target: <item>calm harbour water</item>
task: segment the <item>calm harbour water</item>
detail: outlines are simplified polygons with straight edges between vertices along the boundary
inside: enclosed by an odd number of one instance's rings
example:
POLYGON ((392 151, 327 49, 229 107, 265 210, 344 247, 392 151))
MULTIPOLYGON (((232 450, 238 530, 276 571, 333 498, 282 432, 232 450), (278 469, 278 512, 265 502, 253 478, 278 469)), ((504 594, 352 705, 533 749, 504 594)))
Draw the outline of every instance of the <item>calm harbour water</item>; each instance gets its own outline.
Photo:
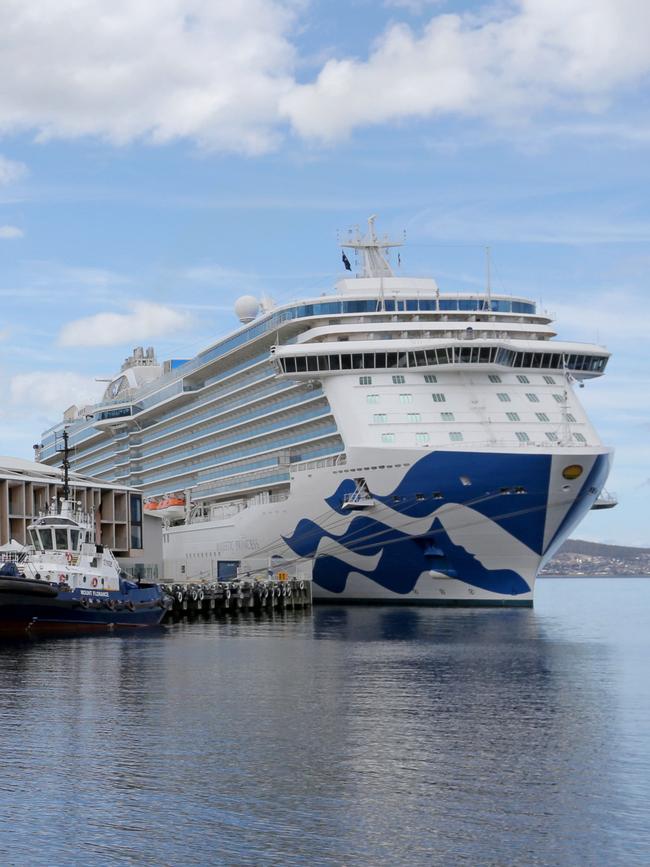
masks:
POLYGON ((541 579, 537 585, 535 610, 471 610, 317 607, 312 615, 181 624, 149 634, 6 642, 0 645, 0 856, 3 864, 56 865, 120 864, 163 865, 646 865, 650 857, 650 579, 541 579))

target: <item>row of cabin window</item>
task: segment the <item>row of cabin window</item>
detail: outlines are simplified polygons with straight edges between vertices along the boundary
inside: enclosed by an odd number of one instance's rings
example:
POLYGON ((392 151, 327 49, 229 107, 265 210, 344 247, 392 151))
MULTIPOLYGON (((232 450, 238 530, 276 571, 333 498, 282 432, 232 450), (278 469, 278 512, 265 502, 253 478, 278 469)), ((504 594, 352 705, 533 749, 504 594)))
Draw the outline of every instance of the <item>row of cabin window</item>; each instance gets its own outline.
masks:
MULTIPOLYGON (((372 376, 366 375, 359 377, 359 385, 372 385, 372 376)), ((405 377, 402 375, 392 375, 392 384, 405 384, 405 377)), ((424 374, 424 381, 427 383, 437 383, 437 376, 432 374, 424 374)))
MULTIPOLYGON (((386 424, 388 417, 386 413, 374 413, 373 418, 373 424, 386 424)), ((417 423, 422 421, 421 413, 416 412, 406 414, 408 423, 417 423)), ((455 420, 455 416, 453 412, 441 412, 440 415, 442 421, 450 422, 455 420)), ((506 416, 509 421, 516 422, 521 421, 519 414, 516 412, 507 412, 506 416)), ((547 414, 542 412, 537 412, 535 415, 540 422, 550 423, 550 420, 547 414)), ((576 420, 574 414, 567 413, 566 420, 575 424, 576 420)))
MULTIPOLYGON (((372 385, 372 376, 368 375, 359 376, 359 385, 372 385)), ((424 381, 427 383, 437 383, 437 376, 433 374, 424 374, 424 381)), ((392 380, 393 384, 405 384, 405 377, 402 375, 393 375, 392 380)), ((496 374, 488 374, 489 381, 493 383, 501 383, 502 379, 500 375, 496 374)), ((530 380, 528 376, 519 374, 516 379, 523 384, 529 384, 530 380)), ((556 384, 555 378, 549 375, 542 375, 546 384, 556 384)))
POLYGON ((344 353, 335 355, 283 357, 278 359, 284 373, 370 369, 413 368, 435 365, 465 363, 492 363, 510 367, 564 369, 579 371, 603 372, 607 362, 605 357, 572 354, 568 356, 558 352, 521 352, 493 346, 450 346, 435 349, 394 352, 344 353))
MULTIPOLYGON (((565 403, 568 395, 560 393, 553 393, 552 396, 557 403, 565 403)), ((511 402, 511 397, 509 393, 498 392, 497 396, 500 402, 511 402)), ((538 395, 534 393, 527 393, 525 395, 529 402, 534 403, 539 403, 540 399, 538 395)))
MULTIPOLYGON (((423 445, 430 443, 430 436, 428 432, 417 432, 415 435, 416 444, 423 445)), ((381 442, 387 444, 391 444, 396 442, 396 434, 391 432, 381 433, 381 442)), ((450 432, 449 436, 452 441, 461 441, 463 438, 462 433, 458 432, 450 432)))
MULTIPOLYGON (((373 424, 384 424, 388 422, 388 417, 386 413, 375 413, 373 416, 373 424)), ((422 420, 421 413, 417 412, 407 413, 407 421, 410 423, 420 423, 422 420)), ((443 412, 440 414, 443 421, 453 421, 455 420, 453 412, 443 412)))
MULTIPOLYGON (((489 374, 488 377, 489 381, 493 383, 501 383, 502 379, 500 375, 496 374, 489 374)), ((523 384, 529 384, 530 380, 528 376, 519 373, 516 377, 519 382, 523 384)), ((556 384, 556 381, 554 377, 549 375, 543 375, 543 379, 546 384, 556 384)))
MULTIPOLYGON (((519 413, 515 412, 506 412, 506 416, 509 421, 521 421, 519 413)), ((537 418, 540 422, 549 422, 550 420, 547 413, 541 412, 536 412, 535 414, 537 418)), ((568 422, 575 423, 577 421, 575 417, 572 413, 566 413, 566 419, 568 422)))
MULTIPOLYGON (((413 403, 413 393, 400 393, 399 396, 400 403, 405 404, 413 403)), ((376 404, 380 402, 380 397, 379 393, 371 393, 366 395, 366 400, 368 404, 376 404)), ((432 393, 431 395, 433 402, 446 402, 446 397, 444 393, 432 393)), ((507 393, 498 392, 497 396, 500 402, 511 402, 511 396, 507 393)), ((532 403, 539 403, 540 400, 538 395, 534 393, 526 393, 526 398, 532 403)), ((553 397, 557 403, 564 403, 566 399, 565 394, 553 393, 553 397)))
MULTIPOLYGON (((416 443, 423 445, 430 442, 430 434, 427 432, 417 432, 415 435, 416 443)), ((386 444, 395 443, 396 439, 396 434, 392 432, 385 432, 381 434, 381 441, 386 444)), ((456 431, 451 431, 447 433, 450 441, 457 442, 463 441, 463 436, 462 432, 456 431)), ((516 437, 519 442, 530 442, 530 438, 527 432, 517 431, 515 433, 516 437)), ((558 442, 559 438, 557 432, 546 432, 547 439, 551 442, 558 442)), ((588 442, 582 433, 573 433, 574 440, 581 443, 588 442)))

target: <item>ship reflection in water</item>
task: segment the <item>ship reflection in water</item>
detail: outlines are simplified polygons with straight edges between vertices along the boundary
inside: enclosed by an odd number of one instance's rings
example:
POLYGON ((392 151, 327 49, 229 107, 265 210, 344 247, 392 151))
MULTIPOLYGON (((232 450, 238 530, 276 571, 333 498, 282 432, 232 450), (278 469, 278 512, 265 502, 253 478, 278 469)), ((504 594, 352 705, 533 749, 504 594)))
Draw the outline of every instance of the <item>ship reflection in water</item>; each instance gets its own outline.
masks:
POLYGON ((312 617, 183 624, 153 634, 13 642, 0 646, 0 742, 3 757, 0 844, 15 864, 145 863, 150 864, 416 865, 449 864, 644 864, 649 788, 647 727, 650 694, 645 668, 649 641, 645 627, 650 600, 650 580, 540 580, 536 609, 472 609, 316 608, 312 617))

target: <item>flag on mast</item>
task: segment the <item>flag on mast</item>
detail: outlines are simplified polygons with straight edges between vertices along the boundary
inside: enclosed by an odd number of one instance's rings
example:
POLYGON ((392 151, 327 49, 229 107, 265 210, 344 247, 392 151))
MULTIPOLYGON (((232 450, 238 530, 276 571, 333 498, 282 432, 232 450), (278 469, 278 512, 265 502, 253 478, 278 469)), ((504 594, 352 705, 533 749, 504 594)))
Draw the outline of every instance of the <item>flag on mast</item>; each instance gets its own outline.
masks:
POLYGON ((344 251, 342 251, 342 261, 344 265, 346 270, 351 271, 351 265, 349 260, 344 251))

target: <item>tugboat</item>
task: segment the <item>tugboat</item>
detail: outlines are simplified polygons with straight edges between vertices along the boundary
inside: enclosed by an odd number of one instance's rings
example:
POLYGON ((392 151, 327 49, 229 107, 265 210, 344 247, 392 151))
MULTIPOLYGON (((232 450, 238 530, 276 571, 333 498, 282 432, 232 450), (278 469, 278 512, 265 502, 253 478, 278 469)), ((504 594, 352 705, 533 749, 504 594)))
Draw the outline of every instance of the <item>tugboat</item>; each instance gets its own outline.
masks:
POLYGON ((28 528, 30 547, 19 562, 7 562, 0 569, 0 629, 75 628, 109 628, 159 625, 172 601, 157 584, 133 581, 123 572, 111 551, 95 542, 95 523, 92 515, 79 512, 70 497, 66 441, 63 497, 50 514, 39 516, 28 528))

